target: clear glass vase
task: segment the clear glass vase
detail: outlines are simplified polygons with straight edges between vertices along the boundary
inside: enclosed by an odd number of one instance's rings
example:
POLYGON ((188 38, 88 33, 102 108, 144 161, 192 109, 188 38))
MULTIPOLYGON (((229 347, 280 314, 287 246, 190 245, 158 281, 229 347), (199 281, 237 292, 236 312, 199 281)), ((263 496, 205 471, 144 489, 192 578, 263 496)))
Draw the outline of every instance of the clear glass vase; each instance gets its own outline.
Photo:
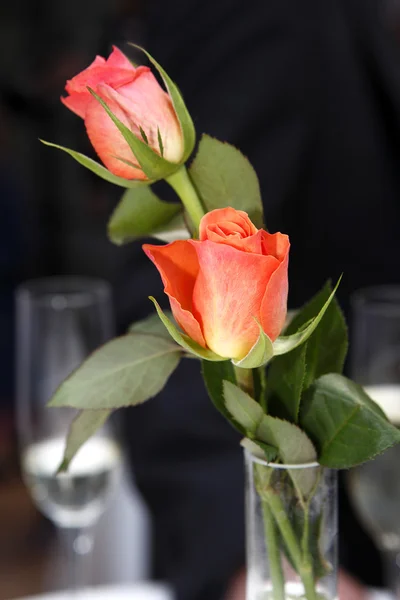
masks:
POLYGON ((246 475, 246 534, 247 556, 247 600, 337 600, 337 472, 321 467, 317 462, 301 465, 286 465, 270 463, 255 457, 247 449, 245 453, 246 475))

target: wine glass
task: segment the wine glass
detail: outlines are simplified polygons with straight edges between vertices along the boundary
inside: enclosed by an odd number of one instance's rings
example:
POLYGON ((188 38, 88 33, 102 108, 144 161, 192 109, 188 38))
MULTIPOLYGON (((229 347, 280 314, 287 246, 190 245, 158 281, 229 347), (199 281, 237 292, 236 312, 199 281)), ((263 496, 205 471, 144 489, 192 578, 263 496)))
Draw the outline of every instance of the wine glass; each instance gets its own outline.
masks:
POLYGON ((17 425, 23 478, 37 507, 58 527, 68 558, 69 575, 68 588, 80 589, 85 582, 84 555, 90 556, 93 543, 92 529, 105 508, 108 495, 118 471, 120 453, 109 426, 104 428, 84 445, 73 459, 67 473, 55 474, 62 460, 68 428, 77 412, 71 408, 48 408, 46 404, 62 380, 81 364, 85 357, 113 335, 111 296, 109 285, 100 279, 61 277, 35 280, 22 284, 16 292, 16 352, 17 425))
MULTIPOLYGON (((352 297, 353 325, 351 365, 353 378, 365 388, 368 393, 380 406, 394 425, 400 426, 400 286, 378 286, 359 291, 352 297)), ((395 596, 400 599, 400 446, 396 445, 371 461, 349 471, 348 482, 351 499, 360 518, 382 553, 386 570, 387 585, 395 596)))

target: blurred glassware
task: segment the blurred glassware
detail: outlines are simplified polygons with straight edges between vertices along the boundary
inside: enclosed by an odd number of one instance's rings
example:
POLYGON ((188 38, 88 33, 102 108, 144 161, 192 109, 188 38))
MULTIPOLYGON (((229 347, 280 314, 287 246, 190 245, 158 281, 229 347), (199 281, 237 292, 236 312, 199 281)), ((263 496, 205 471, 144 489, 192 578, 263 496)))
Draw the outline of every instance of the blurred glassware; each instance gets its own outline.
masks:
MULTIPOLYGON (((393 424, 400 426, 400 286, 382 286, 368 288, 359 291, 352 297, 353 326, 351 364, 352 376, 358 383, 363 385, 370 396, 379 404, 393 424)), ((348 476, 348 484, 350 495, 356 510, 362 522, 373 538, 384 557, 387 584, 396 598, 400 597, 400 444, 388 450, 373 460, 349 471, 348 476)))
POLYGON ((79 589, 86 583, 83 556, 90 555, 93 544, 92 528, 106 507, 107 498, 117 475, 120 461, 120 450, 113 436, 112 428, 108 425, 82 447, 73 460, 67 472, 55 475, 62 459, 69 426, 77 411, 71 408, 50 408, 45 405, 58 386, 88 355, 113 335, 113 320, 110 286, 100 279, 63 277, 34 280, 21 284, 16 293, 16 355, 17 423, 22 469, 25 482, 37 507, 59 528, 68 557, 68 589, 79 589))
MULTIPOLYGON (((174 595, 169 585, 161 582, 150 582, 145 581, 127 585, 101 586, 85 589, 84 600, 174 600, 174 595)), ((18 600, 68 600, 68 597, 63 593, 52 593, 44 595, 21 598, 18 600)), ((380 598, 375 600, 381 600, 380 598)))

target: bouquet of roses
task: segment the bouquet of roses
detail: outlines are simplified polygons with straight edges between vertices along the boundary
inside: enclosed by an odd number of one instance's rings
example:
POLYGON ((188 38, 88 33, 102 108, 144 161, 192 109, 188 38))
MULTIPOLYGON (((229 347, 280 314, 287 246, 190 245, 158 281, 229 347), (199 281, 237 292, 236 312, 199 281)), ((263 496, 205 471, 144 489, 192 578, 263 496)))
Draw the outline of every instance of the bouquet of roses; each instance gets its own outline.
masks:
POLYGON ((75 407, 80 411, 71 426, 61 470, 65 469, 81 445, 102 426, 112 412, 119 408, 141 403, 158 394, 183 358, 197 358, 209 396, 222 415, 241 433, 243 446, 256 461, 254 477, 263 512, 270 567, 272 599, 285 599, 284 561, 296 572, 302 587, 301 598, 318 599, 318 582, 332 569, 319 542, 323 506, 313 514, 310 507, 324 468, 348 468, 370 459, 400 440, 400 434, 361 387, 341 374, 347 349, 346 325, 329 283, 287 323, 289 237, 281 233, 270 234, 264 227, 263 210, 257 176, 247 159, 234 147, 203 134, 189 168, 185 166, 196 145, 194 124, 175 83, 151 56, 145 52, 166 86, 164 90, 148 66, 136 66, 115 47, 108 60, 99 57, 85 70, 67 82, 64 104, 84 120, 87 134, 103 165, 73 150, 47 143, 64 151, 103 179, 126 189, 108 224, 109 239, 118 244, 149 236, 171 243, 142 246, 160 273, 172 312, 162 310, 154 297, 155 312, 145 320, 132 325, 126 335, 113 340, 96 351, 59 387, 49 405, 75 407), (166 203, 155 195, 150 184, 163 179, 174 188, 179 202, 166 203), (291 465, 283 481, 291 496, 289 504, 282 501, 272 465, 291 465), (315 467, 312 471, 293 468, 306 463, 315 467))

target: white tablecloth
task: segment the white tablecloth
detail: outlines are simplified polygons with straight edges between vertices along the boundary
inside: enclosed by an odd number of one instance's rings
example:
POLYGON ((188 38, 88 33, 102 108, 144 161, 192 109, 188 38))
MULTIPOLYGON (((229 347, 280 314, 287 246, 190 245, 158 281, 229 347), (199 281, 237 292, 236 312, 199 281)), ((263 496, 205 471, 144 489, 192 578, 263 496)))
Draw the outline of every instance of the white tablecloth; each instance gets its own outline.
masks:
MULTIPOLYGON (((150 582, 139 582, 131 585, 119 586, 102 586, 83 589, 76 597, 76 600, 173 600, 173 595, 171 590, 167 585, 150 582)), ((18 600, 71 600, 71 592, 65 591, 60 592, 55 592, 47 594, 21 598, 18 600)))
POLYGON ((368 599, 369 600, 394 600, 392 596, 389 594, 383 591, 377 590, 372 590, 368 599))
MULTIPOLYGON (((102 586, 84 589, 80 593, 76 600, 174 600, 172 592, 167 585, 150 582, 140 582, 136 584, 120 586, 102 586)), ((70 600, 71 596, 70 592, 57 592, 38 596, 21 598, 18 600, 70 600)), ((372 590, 369 595, 368 600, 394 600, 392 596, 380 590, 372 590)))

